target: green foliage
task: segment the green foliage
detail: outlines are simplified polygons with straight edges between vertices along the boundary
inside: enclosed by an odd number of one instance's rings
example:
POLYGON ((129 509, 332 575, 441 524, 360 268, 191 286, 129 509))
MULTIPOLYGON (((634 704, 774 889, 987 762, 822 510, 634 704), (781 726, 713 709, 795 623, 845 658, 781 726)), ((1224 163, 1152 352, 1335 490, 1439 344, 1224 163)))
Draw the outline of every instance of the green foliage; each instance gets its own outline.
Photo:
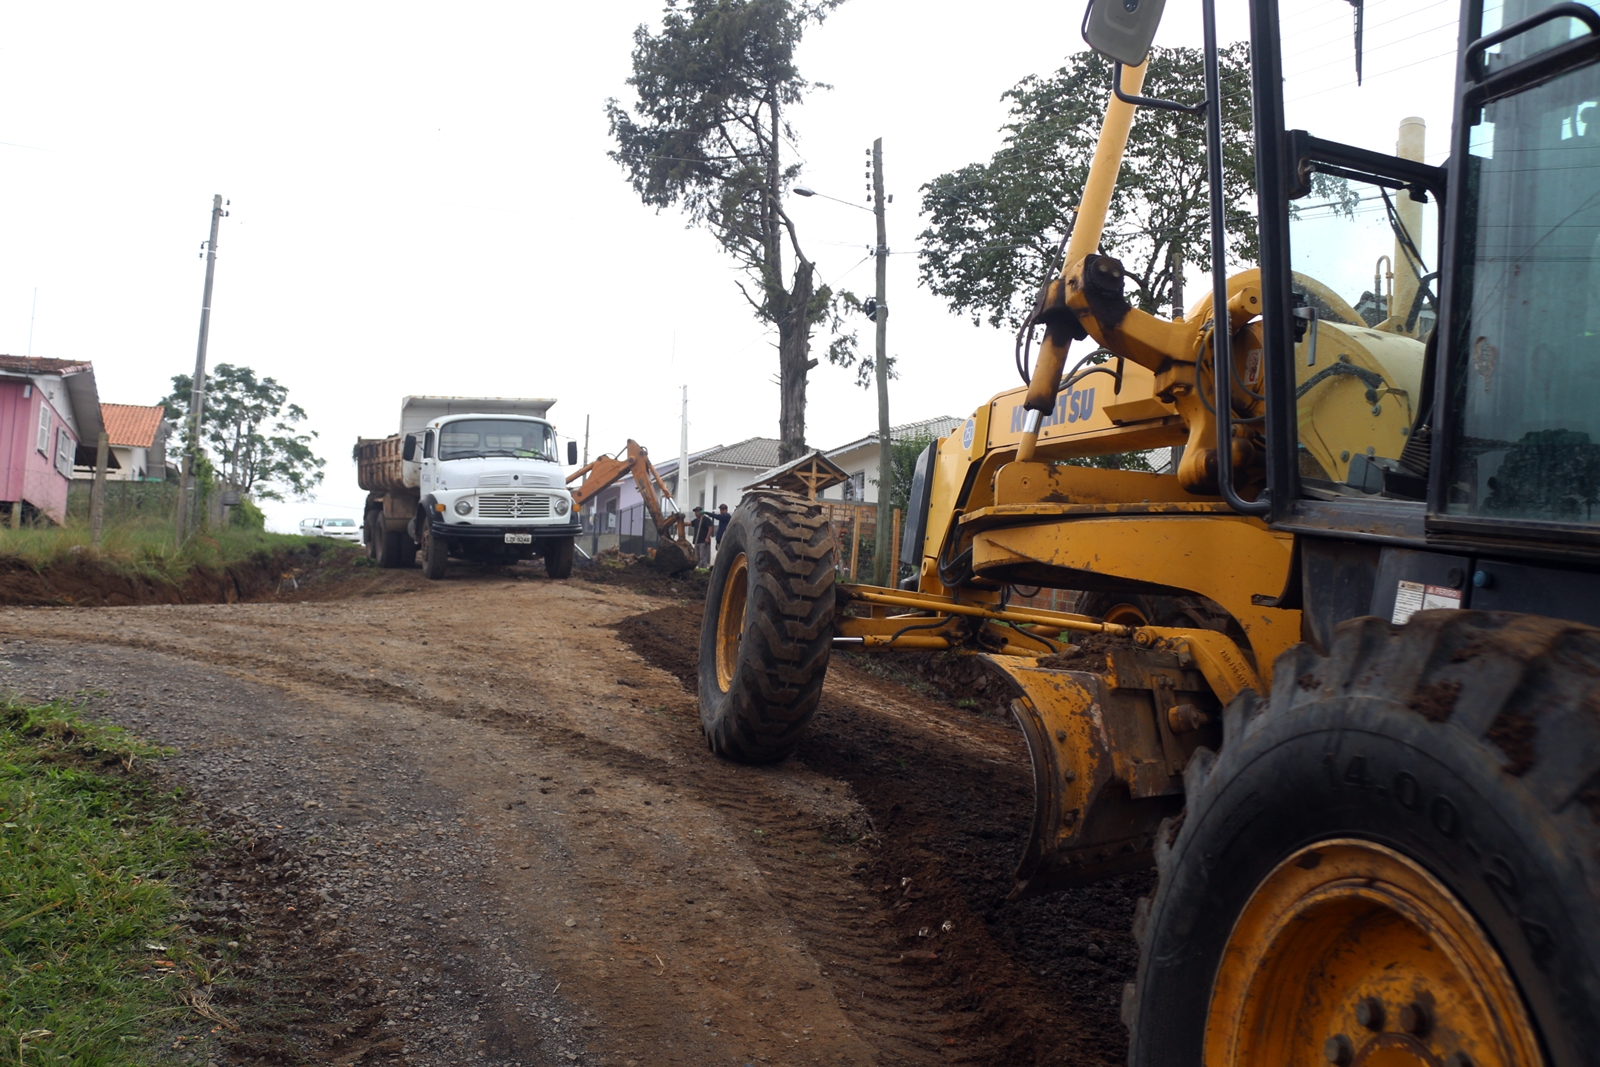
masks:
MULTIPOLYGON (((932 223, 921 236, 920 272, 922 283, 976 323, 1018 326, 1028 317, 1041 284, 1059 267, 1055 257, 1073 222, 1075 206, 1087 177, 1110 89, 1112 62, 1089 50, 1072 55, 1061 69, 1047 77, 1028 76, 1003 96, 1011 104, 1003 148, 986 163, 973 163, 924 184, 922 209, 932 223)), ((1131 287, 1129 301, 1150 313, 1171 305, 1173 251, 1180 247, 1186 264, 1210 270, 1209 221, 1204 122, 1201 117, 1145 108, 1137 113, 1104 230, 1100 250, 1122 259, 1131 287)), ((1258 256, 1254 211, 1248 45, 1240 43, 1221 50, 1224 176, 1231 260, 1253 263, 1258 256)), ((1202 56, 1197 48, 1153 48, 1143 94, 1194 104, 1203 97, 1202 56)))
MULTIPOLYGON (((252 368, 219 363, 207 377, 202 446, 210 452, 218 476, 225 484, 264 499, 283 500, 283 489, 301 498, 322 482, 325 461, 315 455, 311 448, 316 432, 298 433, 295 427, 307 417, 304 409, 287 401, 288 389, 270 377, 258 378, 252 368)), ((178 424, 185 448, 190 437, 189 405, 193 379, 187 374, 172 377, 173 393, 162 401, 168 417, 178 424)))
POLYGON ((189 1010, 181 998, 205 966, 177 940, 182 931, 172 921, 183 905, 174 883, 205 844, 200 833, 184 825, 178 795, 158 789, 147 776, 130 772, 135 763, 161 754, 115 727, 85 722, 73 708, 60 703, 32 706, 0 699, 0 1062, 24 1064, 120 1065, 158 1062, 157 1044, 189 1010))
MULTIPOLYGON (((844 321, 843 296, 815 283, 815 264, 805 256, 783 202, 801 167, 785 157, 785 141, 792 145, 796 134, 786 115, 815 85, 801 77, 794 55, 807 27, 823 21, 843 0, 668 0, 659 33, 641 25, 635 32, 630 84, 637 96, 631 109, 610 98, 605 108, 616 147, 611 153, 646 206, 683 209, 692 224, 708 229, 746 277, 737 285, 758 319, 779 328, 780 378, 786 411, 797 394, 800 404, 792 413, 803 441, 803 400, 811 331, 824 323, 835 333, 826 357, 861 374, 862 358, 844 321), (785 269, 785 249, 795 262, 792 275, 785 269)), ((786 415, 781 420, 786 444, 798 444, 786 415)))
POLYGON ((241 496, 239 505, 233 509, 230 519, 230 524, 237 529, 247 531, 265 531, 266 517, 263 511, 248 496, 241 496))
POLYGON ((888 496, 890 507, 901 509, 903 515, 908 507, 911 486, 917 459, 926 448, 935 442, 936 438, 926 435, 918 435, 897 439, 891 439, 891 466, 888 496))
MULTIPOLYGON (((218 530, 206 526, 193 533, 179 549, 171 515, 139 517, 105 525, 100 546, 92 547, 88 521, 73 518, 64 526, 9 528, 0 526, 0 560, 15 559, 39 573, 49 568, 82 561, 93 561, 116 573, 178 585, 197 567, 218 572, 235 563, 306 552, 306 540, 297 535, 279 534, 234 526, 218 530)), ((359 547, 329 542, 325 549, 359 552, 359 547)))

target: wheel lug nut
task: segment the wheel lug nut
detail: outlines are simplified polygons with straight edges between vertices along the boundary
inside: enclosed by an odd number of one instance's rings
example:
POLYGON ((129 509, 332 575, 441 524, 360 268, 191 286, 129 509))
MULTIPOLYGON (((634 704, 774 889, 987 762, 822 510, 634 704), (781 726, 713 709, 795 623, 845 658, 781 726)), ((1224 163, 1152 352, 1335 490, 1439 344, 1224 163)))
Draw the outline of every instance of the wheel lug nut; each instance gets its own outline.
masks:
POLYGON ((1354 1057, 1354 1050, 1350 1039, 1341 1033, 1329 1037, 1324 1043, 1324 1054, 1327 1061, 1337 1067, 1348 1067, 1354 1057))
POLYGON ((1405 1032, 1418 1036, 1425 1035, 1431 1027, 1431 1019, 1427 1008, 1419 1002, 1413 1001, 1402 1008, 1399 1017, 1400 1026, 1405 1032))
POLYGON ((1359 1024, 1370 1031, 1382 1031, 1385 1022, 1386 1014, 1382 1001, 1376 997, 1369 996, 1361 999, 1356 1006, 1355 1015, 1359 1024))

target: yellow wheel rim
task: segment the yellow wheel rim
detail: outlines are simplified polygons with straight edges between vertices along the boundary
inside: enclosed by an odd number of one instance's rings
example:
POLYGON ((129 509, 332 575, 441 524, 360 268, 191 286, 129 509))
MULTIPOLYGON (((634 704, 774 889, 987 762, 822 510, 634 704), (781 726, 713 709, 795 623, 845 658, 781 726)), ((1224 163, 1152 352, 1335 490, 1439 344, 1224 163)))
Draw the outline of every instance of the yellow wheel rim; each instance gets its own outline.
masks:
POLYGON ((1111 607, 1103 616, 1103 621, 1120 625, 1137 626, 1149 625, 1149 621, 1138 607, 1131 604, 1120 603, 1111 607))
POLYGON ((748 559, 744 553, 739 553, 733 560, 724 583, 717 624, 716 645, 716 664, 719 688, 724 692, 730 691, 738 660, 739 647, 743 632, 748 590, 748 559))
POLYGON ((1213 986, 1205 1039, 1205 1067, 1523 1067, 1543 1063, 1528 1015, 1500 956, 1468 911, 1444 886, 1409 858, 1373 842, 1339 838, 1306 847, 1284 861, 1259 885, 1233 927, 1213 986))

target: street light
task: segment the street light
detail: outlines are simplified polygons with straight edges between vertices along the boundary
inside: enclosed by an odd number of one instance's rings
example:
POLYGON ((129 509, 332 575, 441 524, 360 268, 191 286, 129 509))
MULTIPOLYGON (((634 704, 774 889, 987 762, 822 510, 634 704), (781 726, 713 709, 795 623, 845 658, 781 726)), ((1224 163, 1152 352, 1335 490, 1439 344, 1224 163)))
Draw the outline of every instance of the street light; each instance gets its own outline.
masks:
POLYGON ((798 196, 809 198, 814 196, 831 200, 861 210, 873 213, 874 209, 829 195, 820 193, 806 186, 796 186, 791 190, 798 196))

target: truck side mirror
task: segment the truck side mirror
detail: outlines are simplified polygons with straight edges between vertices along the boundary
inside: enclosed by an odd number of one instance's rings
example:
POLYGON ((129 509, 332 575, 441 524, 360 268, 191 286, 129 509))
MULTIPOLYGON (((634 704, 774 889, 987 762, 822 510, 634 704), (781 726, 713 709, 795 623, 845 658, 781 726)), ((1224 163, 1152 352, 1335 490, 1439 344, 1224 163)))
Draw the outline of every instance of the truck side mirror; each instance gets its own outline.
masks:
POLYGON ((567 456, 566 461, 567 465, 576 465, 578 462, 578 452, 577 445, 575 440, 569 440, 567 443, 567 456))
POLYGON ((402 448, 402 459, 407 462, 411 462, 415 459, 416 451, 416 440, 415 435, 407 435, 404 440, 402 448))
POLYGON ((1165 0, 1091 0, 1083 25, 1083 37, 1094 51, 1128 66, 1139 66, 1146 58, 1163 13, 1165 0))

